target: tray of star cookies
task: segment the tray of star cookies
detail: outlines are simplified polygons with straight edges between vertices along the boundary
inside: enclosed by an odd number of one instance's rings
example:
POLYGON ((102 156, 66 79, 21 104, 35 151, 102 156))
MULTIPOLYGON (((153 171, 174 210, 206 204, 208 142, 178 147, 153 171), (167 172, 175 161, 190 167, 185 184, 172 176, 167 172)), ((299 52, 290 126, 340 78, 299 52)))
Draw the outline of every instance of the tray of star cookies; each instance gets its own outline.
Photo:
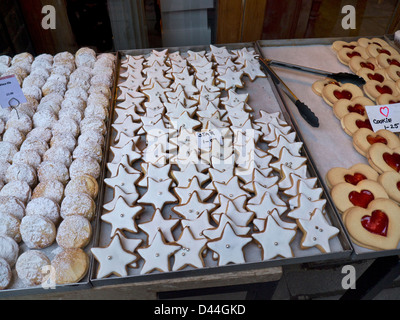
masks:
POLYGON ((0 105, 0 296, 43 294, 89 287, 90 252, 96 228, 96 216, 101 204, 99 193, 103 179, 105 139, 109 124, 108 119, 116 77, 115 73, 116 53, 96 53, 92 48, 84 47, 72 53, 66 51, 51 55, 46 53, 36 56, 26 52, 10 57, 0 56, 0 76, 15 77, 22 89, 26 102, 9 106, 0 105))
POLYGON ((140 281, 200 274, 276 266, 285 264, 348 258, 353 250, 335 215, 301 141, 292 126, 290 118, 281 107, 270 80, 260 67, 254 43, 228 45, 130 50, 119 52, 118 90, 116 94, 104 192, 104 203, 95 246, 92 250, 93 266, 91 281, 94 286, 129 281, 140 281))
POLYGON ((276 67, 276 71, 287 85, 314 111, 320 121, 320 128, 313 128, 305 123, 292 103, 284 96, 285 103, 314 160, 322 181, 329 193, 338 215, 354 248, 353 259, 394 255, 398 254, 400 246, 399 197, 400 178, 398 161, 400 140, 397 133, 385 129, 374 132, 365 107, 381 106, 399 102, 400 94, 400 59, 399 50, 389 36, 372 37, 319 39, 310 39, 289 41, 259 41, 265 57, 334 73, 342 72, 356 74, 364 80, 364 84, 359 85, 349 82, 341 81, 288 68, 276 67))

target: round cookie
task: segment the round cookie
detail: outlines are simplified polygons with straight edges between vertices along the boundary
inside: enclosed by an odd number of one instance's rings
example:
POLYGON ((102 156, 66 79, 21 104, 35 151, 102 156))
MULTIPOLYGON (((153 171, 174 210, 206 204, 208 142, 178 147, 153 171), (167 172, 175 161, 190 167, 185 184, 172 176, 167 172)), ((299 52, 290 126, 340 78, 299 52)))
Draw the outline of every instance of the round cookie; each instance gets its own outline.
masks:
POLYGON ((366 48, 371 44, 376 44, 382 47, 389 46, 389 44, 384 40, 380 38, 373 38, 369 39, 364 37, 357 39, 358 44, 363 47, 366 48))
POLYGON ((65 249, 70 248, 80 248, 82 249, 90 242, 92 234, 92 228, 90 223, 85 217, 77 215, 72 215, 74 216, 69 216, 64 219, 59 226, 57 233, 56 240, 59 246, 65 249))
POLYGON ((363 180, 368 180, 377 181, 379 176, 379 175, 373 168, 366 164, 360 163, 356 164, 349 168, 345 168, 337 167, 330 169, 326 175, 326 181, 329 188, 333 188, 337 184, 346 182, 355 185, 359 182, 363 180))
POLYGON ((20 220, 24 217, 25 213, 25 205, 22 201, 15 197, 11 196, 0 196, 0 213, 9 214, 20 220))
POLYGON ((333 104, 333 111, 335 115, 339 120, 341 119, 348 114, 353 112, 362 115, 362 116, 366 116, 365 106, 372 106, 376 104, 371 100, 366 97, 362 96, 363 97, 356 97, 351 100, 343 99, 341 99, 337 101, 333 104))
POLYGON ((86 174, 82 174, 84 175, 76 176, 69 181, 65 188, 64 192, 66 196, 77 193, 83 193, 81 192, 88 194, 92 199, 96 199, 99 189, 98 184, 96 179, 90 175, 86 174))
POLYGON ((385 69, 391 66, 392 65, 400 66, 400 55, 395 55, 389 56, 386 54, 379 54, 376 58, 377 62, 380 67, 385 69))
POLYGON ((366 48, 367 53, 372 57, 376 58, 379 54, 385 54, 389 56, 392 56, 399 55, 399 53, 397 50, 390 46, 381 46, 380 44, 376 44, 372 43, 366 48))
POLYGON ((332 49, 336 52, 337 52, 344 48, 348 48, 353 49, 360 45, 359 44, 357 41, 346 42, 346 41, 339 40, 332 42, 332 49))
POLYGON ((52 267, 55 269, 56 283, 59 284, 77 283, 85 276, 89 268, 89 258, 87 254, 81 249, 77 248, 71 248, 69 249, 65 249, 61 252, 55 256, 55 257, 51 262, 52 267))
POLYGON ((32 193, 32 195, 31 199, 39 198, 44 197, 50 199, 59 204, 60 204, 63 198, 64 194, 64 186, 60 181, 56 180, 49 180, 41 182, 35 187, 35 188, 32 193))
POLYGON ((56 227, 60 220, 60 209, 58 204, 54 201, 48 198, 44 197, 39 197, 33 199, 27 204, 25 212, 26 216, 37 215, 45 217, 49 219, 56 227))
POLYGON ((394 133, 390 131, 384 129, 374 132, 366 128, 362 128, 357 131, 353 134, 353 145, 358 152, 363 156, 367 157, 369 148, 376 143, 381 143, 387 146, 392 149, 399 148, 400 146, 400 140, 398 136, 394 133))
POLYGON ((387 199, 389 198, 386 192, 382 186, 378 182, 370 180, 361 180, 357 185, 353 185, 348 183, 340 183, 336 185, 331 189, 331 193, 332 199, 335 205, 340 212, 344 212, 349 209, 355 206, 366 208, 370 202, 376 199, 382 198, 387 199))
POLYGON ((370 164, 377 172, 381 173, 389 171, 390 172, 394 171, 399 173, 400 169, 400 148, 392 149, 383 144, 379 143, 371 146, 368 150, 367 158, 370 164))
POLYGON ((99 163, 93 158, 89 157, 82 157, 74 160, 71 164, 71 165, 69 169, 70 177, 72 178, 86 174, 90 175, 96 179, 99 178, 101 172, 101 168, 99 163))
POLYGON ((62 202, 60 211, 61 215, 64 219, 68 216, 75 215, 79 215, 87 218, 90 222, 93 218, 95 213, 95 203, 93 199, 88 195, 84 193, 78 194, 71 194, 65 197, 62 202))
POLYGON ((48 258, 42 251, 38 250, 28 250, 19 256, 15 266, 18 277, 27 285, 32 286, 39 285, 43 282, 45 275, 42 271, 44 267, 49 266, 51 262, 48 258))
POLYGON ((5 236, 0 236, 0 258, 6 260, 8 264, 12 267, 14 266, 19 254, 19 247, 17 242, 13 239, 9 237, 5 236))
POLYGON ((5 213, 0 213, 0 235, 2 236, 6 236, 10 237, 18 243, 21 241, 20 224, 20 220, 9 214, 5 213))
POLYGON ((338 86, 334 84, 330 84, 325 86, 322 91, 322 96, 324 100, 328 105, 333 106, 334 103, 341 99, 345 99, 350 100, 357 97, 361 97, 365 95, 364 94, 362 90, 357 86, 353 84, 349 83, 344 83, 339 89, 338 86))
POLYGON ((29 187, 31 187, 35 186, 37 182, 37 178, 36 171, 33 167, 27 164, 23 163, 19 164, 13 164, 7 169, 6 176, 6 182, 17 181, 23 181, 27 183, 29 187))
POLYGON ((33 249, 40 249, 45 248, 51 245, 55 241, 56 235, 56 228, 53 222, 49 219, 45 217, 37 215, 32 215, 28 216, 25 216, 21 221, 20 227, 21 237, 24 242, 28 248, 33 249))
POLYGON ((398 203, 400 203, 400 174, 396 172, 385 172, 379 176, 378 181, 381 184, 388 194, 390 198, 398 203))
POLYGON ((6 260, 2 258, 0 258, 0 290, 4 290, 5 289, 10 285, 12 277, 12 273, 11 268, 6 260))
POLYGON ((69 175, 68 168, 62 163, 57 162, 53 161, 43 161, 39 167, 37 171, 39 182, 48 181, 58 180, 59 181, 63 184, 65 185, 68 181, 69 179, 69 175))

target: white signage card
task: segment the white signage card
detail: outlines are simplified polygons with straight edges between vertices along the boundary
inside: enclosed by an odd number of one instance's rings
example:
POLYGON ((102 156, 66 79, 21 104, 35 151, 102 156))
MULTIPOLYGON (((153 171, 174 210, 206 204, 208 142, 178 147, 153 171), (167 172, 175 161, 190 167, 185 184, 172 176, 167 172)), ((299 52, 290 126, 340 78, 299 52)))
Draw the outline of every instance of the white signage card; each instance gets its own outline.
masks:
POLYGON ((198 141, 198 145, 199 149, 207 149, 211 148, 212 142, 215 138, 220 144, 224 143, 222 141, 221 131, 214 129, 209 129, 211 130, 207 130, 200 132, 197 133, 198 141))
POLYGON ((365 108, 372 127, 374 132, 384 129, 393 132, 400 132, 400 103, 395 104, 384 105, 370 106, 366 106, 365 108))
POLYGON ((3 108, 12 107, 16 107, 20 104, 27 102, 27 101, 20 86, 18 81, 14 75, 2 77, 0 79, 0 106, 3 108))

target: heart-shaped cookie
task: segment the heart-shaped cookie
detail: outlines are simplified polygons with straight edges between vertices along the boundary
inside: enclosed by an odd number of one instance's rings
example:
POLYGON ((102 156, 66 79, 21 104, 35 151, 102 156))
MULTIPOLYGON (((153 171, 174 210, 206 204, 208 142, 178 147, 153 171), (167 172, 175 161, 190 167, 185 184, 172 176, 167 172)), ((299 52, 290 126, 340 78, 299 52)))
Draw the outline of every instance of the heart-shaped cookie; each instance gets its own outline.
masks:
POLYGON ((371 58, 365 59, 359 56, 354 56, 356 57, 351 58, 349 63, 349 67, 353 72, 357 74, 359 70, 363 68, 372 71, 378 69, 378 65, 375 58, 371 58))
POLYGON ((395 82, 391 80, 386 80, 382 82, 381 82, 374 80, 370 80, 366 82, 366 83, 363 87, 366 94, 370 99, 376 101, 376 100, 380 95, 385 94, 397 95, 400 94, 395 82))
POLYGON ((382 47, 389 46, 389 44, 384 40, 380 38, 374 38, 368 39, 370 38, 361 37, 363 38, 359 38, 357 41, 359 45, 366 48, 371 44, 376 44, 382 46, 382 47))
POLYGON ((333 111, 335 115, 339 120, 341 119, 346 115, 353 112, 365 116, 366 114, 365 106, 372 106, 376 104, 371 100, 366 97, 362 96, 363 97, 356 97, 351 100, 342 99, 335 102, 333 106, 333 111))
POLYGON ((340 62, 345 65, 349 65, 350 59, 357 56, 362 58, 367 59, 370 57, 367 52, 365 47, 358 46, 354 48, 344 48, 340 49, 337 53, 337 57, 340 62))
POLYGON ((367 180, 377 181, 379 175, 373 168, 366 164, 360 163, 356 164, 349 168, 336 167, 329 170, 326 175, 326 181, 329 188, 333 188, 336 185, 342 183, 348 183, 353 185, 357 185, 360 181, 367 180))
MULTIPOLYGON (((395 96, 390 94, 381 94, 376 100, 377 105, 386 105, 391 104, 400 103, 400 95, 395 96)), ((396 84, 399 88, 400 89, 399 85, 397 84, 396 84)))
POLYGON ((379 54, 385 54, 389 56, 392 56, 397 55, 400 53, 392 47, 390 46, 382 46, 378 44, 372 43, 366 48, 367 53, 372 57, 376 58, 379 54))
POLYGON ((357 41, 346 42, 346 41, 339 40, 332 42, 332 49, 336 52, 340 51, 342 48, 346 48, 353 49, 357 47, 359 45, 357 41))
POLYGON ((396 249, 400 240, 400 208, 397 203, 389 199, 378 199, 371 202, 367 208, 355 207, 348 210, 343 216, 343 220, 347 230, 352 240, 359 245, 370 249, 379 250, 387 250, 396 249))
POLYGON ((396 172, 385 172, 379 176, 378 181, 383 187, 386 191, 390 198, 398 203, 400 203, 400 174, 396 172))
POLYGON ((365 208, 368 206, 371 201, 382 198, 388 199, 389 198, 386 192, 382 186, 378 182, 371 180, 362 180, 356 185, 348 183, 340 183, 336 185, 331 189, 331 193, 332 199, 337 208, 340 212, 344 212, 349 209, 355 206, 365 208))
POLYGON ((347 134, 351 136, 358 130, 362 128, 367 128, 372 131, 372 127, 367 115, 363 116, 357 113, 350 113, 346 115, 341 119, 341 123, 342 127, 347 134))
POLYGON ((396 134, 390 131, 384 129, 374 132, 365 128, 363 128, 356 131, 353 135, 353 145, 358 152, 367 158, 368 150, 372 145, 377 143, 381 143, 387 146, 391 149, 394 149, 400 147, 400 140, 396 134))
POLYGON ((395 171, 396 172, 400 172, 400 148, 392 149, 385 145, 380 143, 371 146, 367 153, 367 157, 370 164, 378 173, 389 172, 395 171))
POLYGON ((400 66, 396 65, 391 65, 385 69, 385 71, 388 77, 394 81, 396 81, 400 80, 400 66))
POLYGON ((325 86, 329 84, 333 84, 339 87, 341 87, 341 83, 340 83, 335 80, 330 78, 325 78, 327 79, 319 80, 317 81, 312 84, 312 89, 315 94, 319 96, 322 96, 322 91, 325 86))
POLYGON ((334 103, 341 99, 352 100, 353 98, 365 96, 362 90, 357 86, 353 84, 349 83, 344 83, 339 89, 337 85, 333 84, 329 84, 324 87, 322 91, 322 96, 324 100, 328 105, 333 106, 334 103))
POLYGON ((374 80, 379 82, 381 83, 388 79, 385 69, 377 68, 374 70, 373 70, 366 68, 361 68, 355 73, 359 76, 363 78, 366 82, 370 80, 374 80))
POLYGON ((395 55, 389 56, 386 54, 379 54, 376 58, 377 62, 380 67, 385 69, 392 65, 400 66, 400 55, 395 55))

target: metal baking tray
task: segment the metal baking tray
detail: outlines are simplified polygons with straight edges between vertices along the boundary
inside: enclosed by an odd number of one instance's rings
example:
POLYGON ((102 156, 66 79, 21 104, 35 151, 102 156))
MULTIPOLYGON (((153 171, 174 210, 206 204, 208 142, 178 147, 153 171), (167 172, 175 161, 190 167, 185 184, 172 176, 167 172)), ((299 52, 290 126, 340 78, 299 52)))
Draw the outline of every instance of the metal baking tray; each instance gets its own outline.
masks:
MULTIPOLYGON (((348 261, 353 249, 346 235, 340 222, 334 212, 328 197, 325 193, 324 198, 328 199, 326 209, 332 224, 341 230, 339 236, 331 240, 332 252, 322 254, 316 247, 304 251, 299 248, 301 234, 299 230, 293 244, 294 258, 279 258, 267 261, 260 261, 261 257, 254 259, 258 247, 254 244, 249 245, 245 251, 247 262, 243 264, 233 264, 219 267, 212 259, 210 249, 205 259, 207 267, 196 269, 189 267, 180 271, 160 272, 156 271, 149 274, 141 275, 138 269, 129 269, 128 277, 120 277, 112 276, 101 279, 96 279, 98 263, 93 257, 91 276, 91 283, 95 286, 101 286, 134 282, 149 281, 184 277, 216 274, 227 272, 257 269, 304 263, 321 261, 344 260, 348 261)), ((253 83, 246 78, 244 89, 237 89, 238 93, 249 93, 248 104, 254 109, 256 119, 259 115, 259 110, 264 110, 268 112, 275 112, 279 111, 288 123, 292 124, 291 118, 283 107, 277 92, 269 78, 257 78, 253 83)), ((107 246, 110 241, 110 225, 100 221, 101 227, 97 229, 97 235, 95 236, 96 246, 107 246)), ((210 50, 209 46, 191 46, 185 47, 154 48, 158 51, 168 49, 170 53, 179 51, 183 57, 188 50, 197 51, 210 50)), ((129 50, 119 51, 118 67, 126 55, 147 55, 154 49, 129 50)), ((255 48, 255 42, 250 43, 220 44, 230 50, 246 47, 255 48)), ((147 206, 137 223, 148 221, 155 210, 147 206)), ((112 189, 104 187, 104 201, 106 202, 112 199, 112 189)), ((317 174, 312 161, 308 161, 310 175, 319 178, 317 174)), ((175 215, 170 209, 171 205, 163 209, 164 216, 175 215)), ((303 148, 303 156, 309 157, 309 153, 303 148)), ((126 237, 131 237, 131 233, 125 233, 126 237)), ((142 258, 138 263, 142 266, 142 258)), ((140 189, 138 188, 139 194, 143 194, 140 189)), ((135 237, 142 237, 138 233, 135 237)), ((108 142, 112 141, 109 135, 108 142)), ((293 124, 292 129, 296 130, 293 124)), ((117 104, 113 103, 113 108, 117 104)))
MULTIPOLYGON (((323 78, 323 77, 304 72, 277 67, 273 67, 282 80, 297 96, 303 102, 311 108, 320 120, 320 128, 314 128, 307 124, 300 115, 296 107, 283 92, 276 88, 282 99, 282 108, 286 109, 292 120, 293 125, 304 141, 321 182, 328 195, 330 190, 326 183, 325 176, 329 169, 336 167, 349 167, 357 163, 368 163, 367 159, 358 153, 353 147, 351 137, 344 132, 339 121, 332 112, 332 108, 325 103, 322 98, 313 93, 311 87, 314 82, 323 78)), ((290 39, 286 40, 267 40, 257 41, 262 51, 263 57, 333 72, 352 72, 349 68, 338 61, 336 54, 331 48, 332 43, 337 40, 342 40, 348 42, 357 40, 361 37, 347 37, 341 38, 290 39)), ((354 250, 350 259, 357 260, 396 255, 400 253, 400 244, 398 249, 392 250, 377 251, 364 248, 350 241, 354 250)), ((389 34, 382 36, 371 36, 366 38, 378 38, 385 39, 389 44, 394 45, 389 34)), ((339 213, 332 202, 333 208, 349 239, 350 238, 339 213)))
MULTIPOLYGON (((88 270, 84 278, 80 282, 62 285, 58 285, 54 288, 45 289, 41 286, 30 287, 23 284, 18 278, 14 267, 13 269, 13 279, 17 279, 17 283, 13 283, 12 287, 4 290, 0 290, 0 299, 15 296, 28 296, 42 294, 48 294, 86 289, 92 288, 92 285, 90 281, 90 276, 92 268, 91 249, 95 243, 95 236, 99 227, 99 221, 98 217, 101 216, 103 200, 103 191, 105 169, 108 146, 105 141, 103 148, 103 158, 100 164, 101 168, 101 172, 99 177, 97 180, 99 188, 98 196, 95 200, 96 209, 95 212, 95 217, 91 223, 92 225, 92 238, 88 245, 83 250, 89 255, 89 265, 88 270)), ((49 248, 40 249, 51 259, 57 253, 60 248, 55 241, 49 248)), ((114 93, 117 87, 117 66, 114 69, 114 81, 111 89, 112 95, 110 98, 110 115, 113 101, 114 101, 114 93)), ((111 130, 111 125, 112 121, 110 119, 106 119, 106 124, 107 132, 105 138, 106 141, 109 134, 108 134, 111 130)), ((24 244, 20 245, 20 254, 28 249, 24 244)), ((117 57, 117 52, 111 53, 117 57)))

